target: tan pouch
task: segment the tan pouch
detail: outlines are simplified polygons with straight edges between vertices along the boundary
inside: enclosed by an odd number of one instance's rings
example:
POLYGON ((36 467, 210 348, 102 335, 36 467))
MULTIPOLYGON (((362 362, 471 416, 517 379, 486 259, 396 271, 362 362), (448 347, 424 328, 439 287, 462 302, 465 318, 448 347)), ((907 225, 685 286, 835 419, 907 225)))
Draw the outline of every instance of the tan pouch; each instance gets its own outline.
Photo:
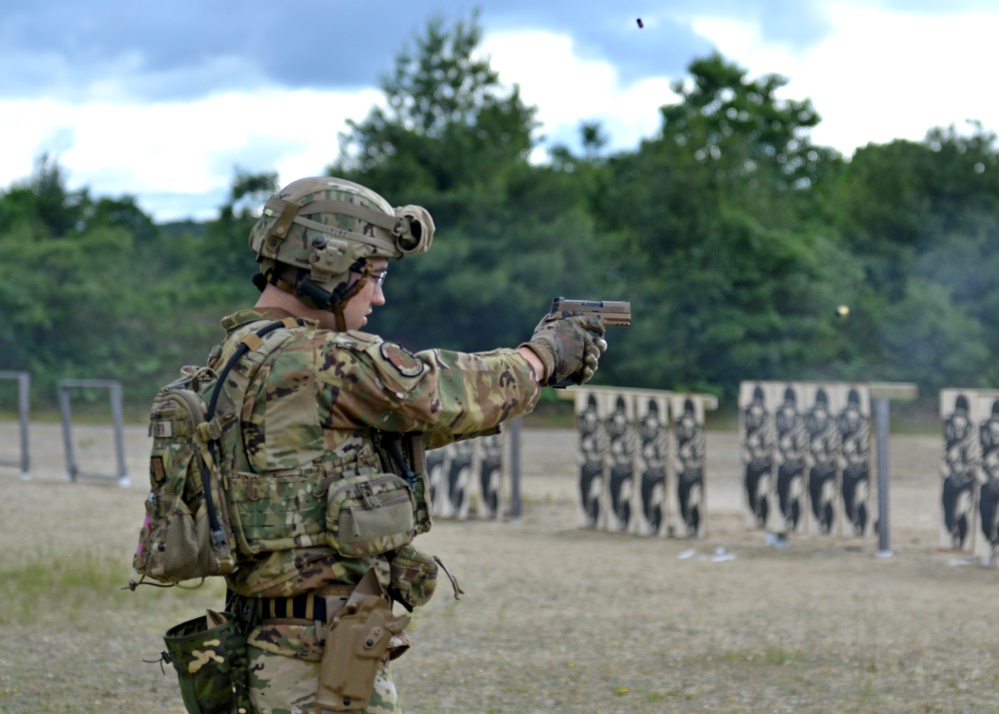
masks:
POLYGON ((382 592, 372 569, 361 581, 344 606, 330 623, 320 668, 316 704, 316 708, 339 712, 364 710, 370 701, 377 674, 392 638, 402 632, 412 619, 408 616, 397 616, 392 613, 391 606, 382 592), (372 594, 372 582, 379 594, 372 594))
POLYGON ((435 590, 438 576, 438 565, 434 557, 422 551, 411 544, 407 544, 394 553, 390 561, 390 591, 394 598, 410 611, 429 602, 435 590))
POLYGON ((417 533, 414 519, 415 503, 413 494, 403 479, 391 474, 374 474, 348 477, 329 485, 326 508, 326 527, 330 545, 342 555, 355 559, 389 552, 409 543, 417 533))

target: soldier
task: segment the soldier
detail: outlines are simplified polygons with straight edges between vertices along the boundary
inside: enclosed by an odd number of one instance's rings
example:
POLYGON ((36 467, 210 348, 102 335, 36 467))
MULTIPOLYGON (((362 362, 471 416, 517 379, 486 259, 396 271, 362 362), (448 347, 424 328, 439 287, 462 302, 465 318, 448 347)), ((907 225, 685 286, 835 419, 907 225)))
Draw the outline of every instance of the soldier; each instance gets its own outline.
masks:
POLYGON ((270 198, 249 237, 261 270, 253 282, 262 291, 255 306, 224 317, 225 339, 213 352, 214 365, 228 359, 242 339, 275 319, 287 323, 265 339, 282 341, 254 371, 239 414, 239 445, 227 454, 226 504, 240 550, 237 569, 227 577, 229 611, 237 613, 246 632, 250 698, 255 711, 264 714, 329 710, 386 713, 399 711, 388 662, 409 646, 403 628, 409 619, 392 613, 394 603, 409 609, 426 603, 433 591, 440 562, 409 544, 413 536, 431 527, 422 452, 462 439, 497 431, 500 422, 532 411, 542 387, 568 377, 579 385, 591 377, 605 348, 603 325, 595 317, 543 317, 530 340, 516 348, 477 353, 431 350, 415 353, 363 330, 374 308, 387 302, 383 291, 389 260, 429 250, 435 226, 427 210, 414 206, 394 208, 372 190, 342 179, 325 177, 297 180, 270 198), (357 594, 375 593, 379 620, 392 636, 384 650, 365 660, 352 656, 351 629, 337 623, 368 615, 353 608, 357 594), (404 506, 378 495, 386 483, 403 483, 404 506), (350 498, 359 498, 371 517, 346 508, 350 498), (366 528, 373 528, 367 541, 354 538, 366 528), (344 696, 344 688, 367 696, 344 696))

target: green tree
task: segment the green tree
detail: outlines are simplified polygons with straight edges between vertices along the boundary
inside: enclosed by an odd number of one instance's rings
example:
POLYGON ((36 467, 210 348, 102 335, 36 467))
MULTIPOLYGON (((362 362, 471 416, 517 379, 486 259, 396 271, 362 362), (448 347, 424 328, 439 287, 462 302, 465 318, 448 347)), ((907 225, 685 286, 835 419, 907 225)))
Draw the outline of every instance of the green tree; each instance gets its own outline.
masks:
POLYGON ((822 121, 809 100, 778 99, 777 93, 787 84, 786 78, 772 74, 753 80, 747 79, 745 71, 716 54, 694 61, 689 65, 690 81, 678 80, 671 86, 681 101, 661 107, 663 141, 672 141, 682 146, 698 161, 714 169, 715 179, 722 182, 745 179, 750 186, 756 181, 767 181, 782 189, 808 187, 821 180, 828 160, 836 154, 831 149, 812 145, 808 132, 822 121))
POLYGON ((105 197, 99 198, 88 207, 85 219, 85 225, 93 226, 119 227, 124 229, 140 241, 147 243, 151 242, 158 234, 158 230, 151 217, 137 206, 135 197, 126 195, 116 199, 105 197))
POLYGON ((406 48, 397 56, 393 72, 383 76, 380 85, 386 97, 387 108, 375 107, 362 122, 347 121, 351 131, 341 136, 341 157, 331 169, 331 173, 363 175, 387 195, 422 188, 426 193, 465 194, 470 188, 495 182, 511 164, 525 159, 532 146, 535 108, 524 106, 517 86, 506 90, 487 59, 475 55, 483 35, 476 12, 468 22, 458 21, 448 27, 440 17, 428 21, 424 34, 414 38, 415 48, 406 48))
POLYGON ((615 237, 617 248, 631 256, 630 266, 636 326, 627 337, 628 382, 652 387, 709 389, 733 395, 740 379, 806 375, 834 370, 839 350, 832 317, 837 297, 854 289, 859 277, 833 235, 821 228, 814 190, 835 170, 836 153, 811 145, 807 131, 819 122, 808 101, 778 100, 775 95, 785 80, 774 76, 748 81, 744 72, 716 55, 690 64, 691 81, 674 85, 680 101, 663 107, 660 135, 642 143, 637 152, 612 157, 592 203, 602 231, 615 237))
POLYGON ((6 316, 0 328, 0 351, 6 368, 32 371, 35 390, 54 396, 54 383, 61 378, 128 378, 129 331, 122 329, 122 322, 133 306, 126 288, 133 288, 131 263, 132 237, 121 228, 98 228, 68 240, 36 240, 27 232, 0 235, 0 243, 5 259, 0 265, 0 312, 6 316))
POLYGON ((476 17, 447 26, 439 19, 431 20, 412 50, 404 50, 397 58, 395 71, 382 79, 388 109, 376 107, 363 122, 351 123, 351 131, 342 138, 342 158, 329 171, 366 184, 397 203, 418 203, 430 209, 439 230, 430 254, 406 259, 387 284, 389 304, 376 315, 379 331, 415 347, 439 346, 466 349, 482 349, 523 340, 554 296, 595 284, 585 279, 597 269, 588 261, 596 238, 583 194, 567 173, 528 164, 536 109, 523 105, 517 87, 506 89, 487 60, 476 55, 482 32, 476 17), (393 299, 393 295, 405 296, 405 303, 393 299))
POLYGON ((0 196, 0 231, 27 230, 34 239, 60 238, 79 233, 85 226, 83 219, 91 202, 86 190, 68 191, 65 173, 60 164, 46 154, 37 158, 31 177, 25 181, 15 182, 10 189, 0 196))
POLYGON ((953 127, 932 129, 923 142, 897 140, 884 145, 869 145, 858 151, 838 180, 832 199, 837 207, 833 222, 847 247, 862 264, 869 289, 864 307, 870 329, 855 335, 868 359, 867 371, 892 374, 893 378, 919 382, 926 394, 945 385, 992 386, 999 382, 999 374, 990 357, 999 349, 999 157, 995 135, 975 123, 970 134, 959 134, 953 127))

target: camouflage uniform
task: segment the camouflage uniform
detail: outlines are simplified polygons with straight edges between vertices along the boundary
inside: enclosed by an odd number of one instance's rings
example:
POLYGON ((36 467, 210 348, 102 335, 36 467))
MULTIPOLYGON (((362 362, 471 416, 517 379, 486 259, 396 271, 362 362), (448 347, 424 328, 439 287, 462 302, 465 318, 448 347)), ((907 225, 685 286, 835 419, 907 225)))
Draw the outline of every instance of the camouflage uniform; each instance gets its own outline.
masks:
MULTIPOLYGON (((283 340, 279 347, 267 355, 252 379, 241 407, 240 426, 243 448, 234 448, 226 491, 230 515, 243 523, 236 535, 242 547, 238 569, 226 578, 229 589, 243 598, 289 598, 306 594, 343 594, 373 567, 383 588, 390 585, 390 563, 385 554, 362 558, 344 558, 323 539, 325 496, 317 487, 347 475, 384 472, 375 444, 375 431, 422 433, 427 448, 435 448, 455 440, 496 431, 499 423, 532 410, 541 390, 528 362, 512 348, 474 354, 435 350, 411 353, 376 336, 358 331, 337 332, 322 329, 306 320, 304 326, 277 330, 273 339, 283 340)), ((301 620, 265 620, 248 633, 249 688, 256 711, 271 714, 313 711, 322 647, 315 623, 301 620)), ((216 364, 229 358, 241 338, 270 321, 291 317, 277 308, 253 308, 228 316, 221 321, 228 335, 212 357, 216 364)), ((400 712, 387 660, 407 647, 404 634, 395 638, 376 681, 375 691, 366 713, 400 712)))

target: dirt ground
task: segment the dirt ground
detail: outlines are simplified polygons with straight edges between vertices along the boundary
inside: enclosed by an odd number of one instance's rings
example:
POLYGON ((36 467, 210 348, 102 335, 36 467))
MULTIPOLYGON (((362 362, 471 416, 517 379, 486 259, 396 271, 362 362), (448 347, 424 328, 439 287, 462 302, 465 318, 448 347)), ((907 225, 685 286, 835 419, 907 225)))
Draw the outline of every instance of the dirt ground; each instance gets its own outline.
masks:
MULTIPOLYGON (((890 449, 890 557, 878 557, 878 540, 796 536, 782 549, 767 545, 761 532, 747 529, 742 510, 736 433, 708 432, 707 535, 703 540, 653 539, 582 530, 575 503, 576 435, 571 429, 523 429, 523 517, 514 522, 440 521, 417 544, 440 556, 466 592, 456 603, 445 580, 432 603, 417 612, 411 631, 414 646, 393 668, 406 713, 674 712, 995 712, 999 667, 998 570, 938 549, 938 437, 893 436, 890 449)), ((0 712, 183 712, 173 670, 156 665, 165 629, 221 603, 217 583, 189 594, 145 588, 133 593, 119 589, 127 580, 147 486, 145 471, 149 442, 141 425, 126 428, 127 488, 108 478, 67 482, 60 428, 51 424, 31 424, 31 480, 20 480, 17 466, 0 465, 0 599, 6 603, 0 615, 0 712)), ((78 463, 85 472, 115 474, 110 427, 78 427, 73 436, 78 463)), ((17 461, 17 424, 0 423, 0 462, 17 461)))

